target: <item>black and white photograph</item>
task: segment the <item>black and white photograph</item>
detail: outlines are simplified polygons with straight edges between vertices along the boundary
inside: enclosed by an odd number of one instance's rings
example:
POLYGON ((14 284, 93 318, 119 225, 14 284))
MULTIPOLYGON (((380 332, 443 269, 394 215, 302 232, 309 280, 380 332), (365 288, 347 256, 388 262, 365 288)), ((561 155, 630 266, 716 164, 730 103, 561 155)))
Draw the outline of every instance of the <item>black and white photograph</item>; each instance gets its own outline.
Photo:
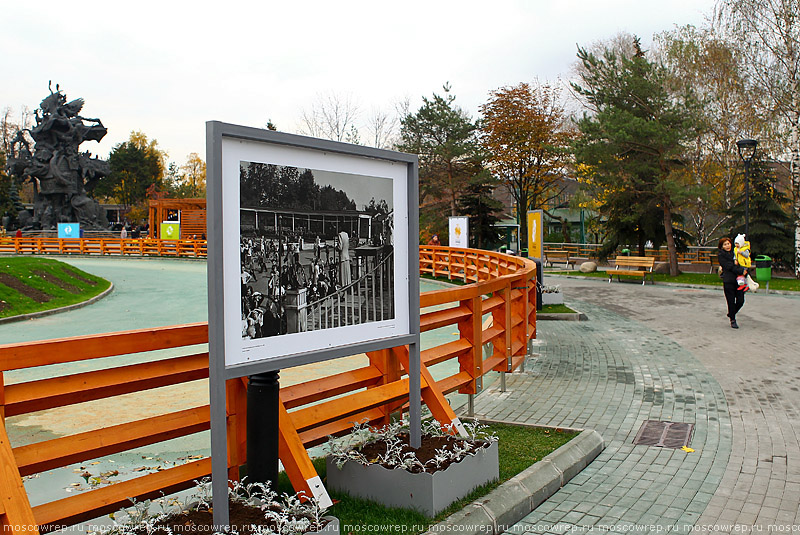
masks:
POLYGON ((242 340, 256 339, 392 320, 396 315, 393 180, 386 178, 241 160, 239 164, 241 303, 242 340))

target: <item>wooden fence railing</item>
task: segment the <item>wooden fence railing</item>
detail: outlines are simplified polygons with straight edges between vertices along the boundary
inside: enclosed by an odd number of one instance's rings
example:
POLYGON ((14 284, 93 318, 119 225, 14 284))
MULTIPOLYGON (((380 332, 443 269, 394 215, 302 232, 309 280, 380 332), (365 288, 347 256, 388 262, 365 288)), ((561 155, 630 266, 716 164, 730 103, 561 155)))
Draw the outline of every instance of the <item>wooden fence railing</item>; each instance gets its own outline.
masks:
MULTIPOLYGON (((601 246, 597 244, 555 243, 548 242, 543 245, 545 253, 552 251, 564 251, 568 252, 571 258, 579 258, 596 259, 598 256, 597 252, 601 246)), ((689 246, 686 251, 677 253, 679 263, 707 264, 717 263, 717 247, 703 247, 689 246)), ((649 248, 645 249, 645 256, 654 256, 658 262, 668 262, 668 252, 665 246, 658 249, 649 248)), ((631 254, 639 255, 637 250, 631 248, 631 254)))
MULTIPOLYGON (((460 338, 421 351, 422 399, 441 423, 458 422, 444 395, 450 392, 477 394, 482 377, 491 370, 510 372, 521 364, 527 353, 528 341, 536 335, 534 265, 532 261, 491 252, 440 247, 420 247, 420 272, 467 281, 471 284, 421 294, 421 331, 449 326, 458 330, 460 338), (429 368, 448 361, 458 364, 455 373, 434 381, 429 368), (493 321, 482 321, 488 313, 493 321), (484 346, 492 348, 485 357, 484 346)), ((207 325, 203 323, 6 345, 0 347, 0 425, 9 417, 68 405, 85 416, 87 409, 78 404, 208 378, 207 325), (73 374, 9 384, 3 383, 3 372, 76 362, 82 363, 73 374), (180 355, 154 361, 108 367, 107 358, 169 348, 180 355)), ((400 347, 368 353, 369 365, 280 389, 280 457, 296 490, 308 490, 307 482, 313 475, 305 448, 325 441, 329 435, 345 433, 355 421, 385 422, 408 402, 408 347, 400 347)), ((2 455, 3 437, 0 432, 0 488, 19 488, 19 474, 24 476, 97 458, 209 429, 209 406, 203 404, 131 422, 114 423, 114 413, 97 415, 97 427, 89 431, 12 448, 15 467, 2 455)), ((107 514, 129 504, 129 498, 142 499, 191 487, 194 481, 211 473, 211 458, 204 458, 124 481, 93 489, 31 508, 37 525, 50 527, 73 524, 107 514)), ((238 468, 246 462, 246 379, 234 379, 227 383, 228 466, 230 479, 238 478, 238 468)), ((8 525, 29 523, 25 517, 24 494, 6 516, 8 525)), ((0 521, 4 509, 0 502, 0 521)))
MULTIPOLYGON (((64 239, 34 236, 18 238, 7 236, 0 238, 0 254, 72 254, 95 255, 169 256, 198 258, 207 256, 207 242, 203 240, 164 240, 153 238, 125 239, 104 237, 90 237, 78 239, 64 239)), ((597 259, 598 244, 552 243, 544 243, 544 251, 567 251, 571 257, 597 259)), ((678 253, 679 263, 712 264, 716 262, 717 249, 713 247, 697 247, 691 246, 687 251, 678 253)), ((668 262, 668 253, 665 247, 657 249, 646 249, 645 256, 654 256, 658 262, 668 262)))
POLYGON ((0 254, 68 254, 91 255, 144 256, 165 256, 198 258, 207 256, 207 242, 203 240, 165 240, 150 238, 124 239, 116 238, 100 238, 94 237, 75 239, 64 239, 48 237, 0 237, 0 254))

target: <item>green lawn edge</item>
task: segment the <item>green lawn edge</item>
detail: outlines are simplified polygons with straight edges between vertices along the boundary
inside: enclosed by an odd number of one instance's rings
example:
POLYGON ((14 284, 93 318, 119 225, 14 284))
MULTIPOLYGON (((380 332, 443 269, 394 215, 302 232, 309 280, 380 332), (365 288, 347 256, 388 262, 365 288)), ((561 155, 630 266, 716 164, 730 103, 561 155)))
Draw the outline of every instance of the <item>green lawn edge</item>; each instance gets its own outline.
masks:
MULTIPOLYGON (((376 502, 351 497, 345 494, 330 492, 335 504, 325 513, 338 518, 341 526, 393 526, 396 533, 418 534, 484 496, 571 440, 578 435, 577 431, 504 423, 488 423, 489 430, 498 436, 499 470, 499 479, 475 489, 469 494, 449 507, 434 518, 429 518, 418 512, 406 509, 390 508, 376 502)), ((327 475, 325 458, 317 458, 313 462, 319 476, 325 481, 327 475)), ((280 491, 292 493, 291 485, 284 473, 281 473, 279 484, 280 491)))
POLYGON ((31 288, 45 293, 53 297, 49 301, 41 303, 0 282, 0 319, 5 319, 54 310, 79 304, 90 300, 112 287, 109 281, 86 272, 66 263, 54 259, 38 257, 0 257, 0 272, 14 277, 31 288), (79 292, 73 293, 37 275, 36 271, 43 272, 77 288, 79 292))
MULTIPOLYGON (((722 287, 722 281, 716 273, 682 273, 675 277, 666 274, 654 273, 653 280, 660 282, 693 285, 700 285, 718 287, 722 287)), ((778 278, 773 278, 769 284, 770 290, 783 291, 796 291, 800 292, 800 280, 796 279, 778 278)), ((545 278, 549 275, 558 275, 579 277, 600 278, 608 279, 609 273, 613 273, 613 269, 608 271, 599 271, 591 273, 585 273, 578 271, 551 271, 545 272, 545 278)), ((621 276, 622 280, 641 281, 632 277, 621 276)), ((766 283, 760 282, 762 288, 766 289, 766 283)))

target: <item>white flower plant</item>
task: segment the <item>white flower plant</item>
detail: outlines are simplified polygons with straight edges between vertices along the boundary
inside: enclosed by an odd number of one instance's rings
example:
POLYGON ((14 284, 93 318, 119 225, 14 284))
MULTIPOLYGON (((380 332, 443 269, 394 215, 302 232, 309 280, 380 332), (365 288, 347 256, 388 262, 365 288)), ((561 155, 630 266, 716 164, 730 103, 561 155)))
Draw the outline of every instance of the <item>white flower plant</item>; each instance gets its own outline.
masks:
POLYGON ((544 293, 561 293, 561 288, 559 285, 547 286, 542 285, 541 288, 541 292, 544 293))
MULTIPOLYGON (((350 434, 337 438, 329 436, 325 449, 340 470, 346 462, 351 461, 364 465, 377 464, 394 469, 402 469, 412 472, 421 472, 431 468, 438 469, 451 463, 460 461, 468 455, 474 455, 481 446, 476 446, 475 442, 483 442, 487 445, 498 440, 496 434, 487 432, 488 426, 477 422, 464 422, 463 425, 469 437, 455 442, 451 448, 444 447, 436 450, 434 458, 424 463, 417 458, 414 451, 402 452, 405 443, 399 436, 410 432, 409 421, 402 419, 380 427, 370 427, 366 421, 355 423, 350 434), (368 459, 361 451, 364 445, 383 440, 388 450, 374 459, 368 459)), ((452 425, 443 426, 434 419, 423 420, 421 427, 421 436, 452 436, 452 425)))
MULTIPOLYGON (((231 481, 227 492, 231 501, 242 503, 263 510, 265 520, 272 523, 275 527, 259 526, 251 526, 251 533, 267 535, 300 535, 312 531, 319 531, 323 526, 322 515, 324 511, 313 497, 302 502, 303 493, 292 495, 284 493, 281 497, 269 488, 269 484, 255 483, 248 483, 244 477, 241 481, 231 481)), ((131 499, 133 506, 110 516, 115 524, 101 535, 148 535, 157 533, 171 535, 171 530, 157 525, 161 522, 190 510, 209 510, 211 506, 211 481, 209 477, 195 482, 196 491, 183 500, 161 498, 156 501, 158 507, 156 511, 150 511, 153 504, 151 500, 141 502, 131 499)), ((224 535, 238 535, 236 531, 226 531, 224 535)))

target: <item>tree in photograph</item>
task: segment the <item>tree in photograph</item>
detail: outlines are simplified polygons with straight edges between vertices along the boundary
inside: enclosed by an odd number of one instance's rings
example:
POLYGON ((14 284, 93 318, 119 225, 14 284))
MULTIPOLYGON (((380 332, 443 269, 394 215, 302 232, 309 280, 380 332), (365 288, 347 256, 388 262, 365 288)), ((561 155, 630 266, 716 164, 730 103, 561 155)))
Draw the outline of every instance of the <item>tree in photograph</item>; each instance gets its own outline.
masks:
POLYGON ((730 209, 743 186, 736 141, 749 136, 754 132, 768 132, 771 116, 760 116, 752 102, 753 94, 749 90, 742 58, 714 29, 685 26, 656 36, 658 57, 668 70, 669 76, 668 86, 671 91, 681 93, 691 90, 700 105, 690 110, 698 113, 697 122, 703 125, 688 145, 687 164, 691 181, 697 188, 698 194, 687 201, 685 215, 695 241, 700 246, 714 243, 721 230, 727 227, 730 209))
POLYGON ((419 175, 421 212, 430 211, 437 225, 446 225, 446 215, 457 216, 457 201, 462 195, 475 172, 475 160, 477 152, 477 127, 468 114, 454 103, 456 97, 450 93, 450 85, 444 84, 443 95, 434 94, 432 98, 423 97, 423 105, 413 114, 407 114, 401 120, 401 135, 400 150, 418 155, 420 163, 419 175))
POLYGON ((591 170, 584 179, 603 197, 602 208, 606 213, 609 226, 617 226, 608 234, 627 235, 633 232, 641 236, 638 244, 643 248, 642 237, 657 242, 657 235, 651 227, 655 214, 659 212, 662 226, 661 234, 668 247, 670 272, 674 276, 678 274, 675 216, 694 190, 686 178, 685 145, 694 136, 698 126, 690 109, 693 104, 691 95, 675 95, 668 92, 666 85, 668 76, 664 68, 647 60, 637 38, 634 43, 635 51, 633 57, 622 57, 608 51, 599 57, 579 47, 578 56, 584 70, 579 83, 571 84, 577 94, 583 97, 593 113, 584 115, 578 123, 582 134, 574 145, 575 159, 591 170))
POLYGON ((500 183, 488 173, 484 172, 475 175, 468 184, 466 190, 458 202, 459 214, 469 216, 469 234, 471 245, 479 249, 495 249, 501 242, 501 233, 496 224, 500 222, 498 215, 502 213, 504 208, 503 203, 495 199, 492 194, 495 189, 500 183))
POLYGON ((790 171, 792 190, 792 216, 794 225, 795 275, 800 278, 800 4, 795 0, 718 0, 717 19, 725 30, 727 36, 743 54, 755 92, 760 98, 756 102, 765 114, 774 114, 780 117, 788 140, 779 153, 788 153, 790 161, 790 171))
POLYGON ((569 158, 568 149, 572 136, 567 126, 567 119, 556 88, 546 85, 532 86, 526 83, 521 83, 517 86, 501 88, 490 92, 490 100, 481 106, 481 143, 485 152, 487 167, 507 188, 517 205, 517 220, 520 225, 520 236, 527 236, 527 211, 543 207, 550 200, 560 193, 559 185, 565 174, 564 170, 569 158))
POLYGON ((95 195, 115 200, 127 208, 132 207, 146 200, 148 188, 152 185, 161 188, 164 171, 164 163, 166 154, 158 148, 157 140, 149 141, 144 133, 133 131, 130 136, 129 140, 116 145, 110 153, 108 161, 111 168, 111 174, 104 180, 98 183, 94 190, 95 195))
MULTIPOLYGON (((777 180, 774 166, 770 166, 762 159, 757 157, 753 162, 750 172, 749 211, 749 234, 746 238, 750 241, 753 258, 757 255, 769 255, 777 265, 786 268, 792 268, 794 259, 793 224, 791 217, 783 207, 789 205, 788 199, 775 186, 777 180)), ((730 230, 728 236, 732 237, 745 232, 745 198, 743 193, 730 212, 730 221, 735 224, 730 230)))

